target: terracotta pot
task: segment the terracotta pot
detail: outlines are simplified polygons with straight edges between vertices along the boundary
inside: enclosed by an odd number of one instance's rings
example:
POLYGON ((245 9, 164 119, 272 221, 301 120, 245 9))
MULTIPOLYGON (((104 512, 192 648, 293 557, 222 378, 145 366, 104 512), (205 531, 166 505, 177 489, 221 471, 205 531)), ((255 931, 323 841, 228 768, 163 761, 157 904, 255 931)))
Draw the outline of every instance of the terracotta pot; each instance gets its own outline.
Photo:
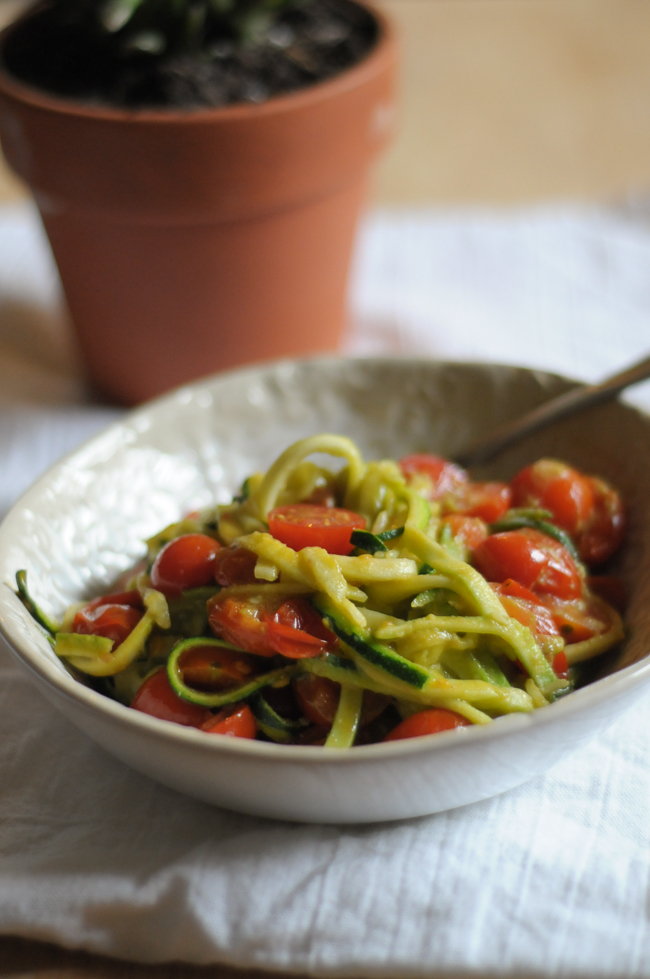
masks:
POLYGON ((347 275, 351 248, 370 163, 389 138, 392 129, 395 46, 391 28, 381 15, 373 10, 379 25, 379 42, 362 62, 331 80, 260 104, 182 112, 166 110, 128 111, 92 106, 49 95, 21 83, 0 69, 0 138, 9 164, 32 188, 56 259, 90 380, 107 395, 125 403, 137 402, 196 376, 249 361, 336 349, 344 324, 347 275))

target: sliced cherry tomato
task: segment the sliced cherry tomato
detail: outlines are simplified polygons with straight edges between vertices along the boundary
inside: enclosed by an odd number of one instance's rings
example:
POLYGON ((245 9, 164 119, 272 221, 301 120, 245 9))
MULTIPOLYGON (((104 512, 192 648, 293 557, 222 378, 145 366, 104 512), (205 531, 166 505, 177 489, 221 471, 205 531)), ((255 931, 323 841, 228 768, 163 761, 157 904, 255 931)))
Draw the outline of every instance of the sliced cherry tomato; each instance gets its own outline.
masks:
POLYGON ((334 649, 337 644, 337 637, 325 627, 320 616, 304 598, 296 597, 283 603, 268 623, 267 634, 270 646, 278 653, 286 657, 295 659, 318 656, 329 649, 334 649))
POLYGON ((615 576, 610 576, 600 575, 587 577, 587 584, 590 590, 612 606, 621 614, 624 612, 627 605, 627 594, 625 586, 621 579, 615 576))
POLYGON ((130 706, 135 709, 155 717, 177 723, 186 726, 201 727, 204 722, 212 717, 210 711, 205 708, 182 699, 172 689, 165 669, 161 669, 149 677, 139 688, 130 706))
POLYGON ((253 658, 242 652, 209 646, 188 648, 182 655, 179 663, 184 682, 189 686, 197 690, 212 691, 220 690, 235 684, 240 684, 249 679, 259 670, 253 658))
POLYGON ((564 463, 554 459, 541 459, 519 472, 511 482, 513 505, 517 507, 530 507, 547 509, 553 514, 553 522, 573 536, 577 535, 586 525, 591 515, 594 504, 593 492, 590 480, 564 463))
MULTIPOLYGON (((293 681, 293 690, 300 709, 306 718, 319 728, 329 729, 333 723, 340 697, 340 684, 328 679, 304 673, 293 681)), ((385 710, 391 699, 387 696, 366 690, 364 692, 360 724, 361 728, 375 720, 385 710)))
POLYGON ((385 742, 439 733, 461 727, 470 725, 469 721, 457 713, 441 708, 433 708, 424 710, 412 715, 399 723, 384 739, 385 742))
POLYGON ((208 605, 209 623, 214 633, 248 652, 263 656, 271 656, 278 654, 294 659, 317 656, 330 648, 335 648, 337 641, 335 635, 325 628, 320 617, 306 600, 299 596, 283 602, 281 598, 261 594, 257 596, 215 596, 208 605))
POLYGON ((577 566, 566 548, 556 540, 534 529, 526 528, 494 534, 473 551, 473 563, 488 581, 503 582, 510 578, 539 594, 551 594, 568 599, 580 597, 581 591, 581 577, 577 566))
POLYGON ((508 484, 499 482, 472 482, 460 487, 457 491, 442 498, 443 512, 447 511, 480 518, 487 523, 492 523, 498 520, 511 506, 511 491, 508 484))
POLYGON ((217 583, 225 587, 240 584, 252 584, 257 582, 254 573, 257 560, 257 555, 242 546, 232 545, 228 547, 222 547, 217 551, 214 561, 214 576, 217 583))
POLYGON ((446 495, 455 493, 468 482, 468 475, 461 467, 438 456, 427 454, 414 454, 402 458, 399 463, 402 472, 407 479, 421 495, 430 500, 437 500, 446 495))
POLYGON ((75 616, 72 626, 72 631, 80 634, 101 636, 111 640, 116 647, 123 642, 142 618, 143 614, 141 610, 125 604, 95 604, 105 599, 98 599, 78 611, 75 616))
POLYGON ((328 679, 310 674, 302 674, 293 681, 293 688, 296 699, 305 717, 318 727, 325 728, 330 728, 334 720, 340 697, 340 684, 328 679))
POLYGON ((223 736, 250 739, 255 739, 257 732, 257 724, 249 705, 241 704, 231 705, 230 709, 225 709, 214 715, 202 725, 202 730, 211 734, 219 734, 223 736))
POLYGON ((321 547, 332 554, 346 555, 351 553, 350 535, 354 529, 365 529, 366 521, 362 516, 349 510, 306 503, 297 503, 276 508, 268 514, 269 530, 272 536, 296 550, 311 546, 321 547))
POLYGON ((614 553, 621 543, 625 529, 625 514, 620 494, 604 481, 595 477, 589 477, 588 481, 592 489, 593 505, 591 513, 576 541, 581 559, 590 565, 603 563, 614 553))
POLYGON ((606 631, 609 626, 609 622, 600 603, 588 598, 579 598, 571 600, 564 600, 550 595, 542 596, 542 601, 552 616, 560 634, 564 638, 567 645, 587 640, 606 631))
POLYGON ((491 583, 493 589, 499 597, 501 603, 509 616, 529 628, 534 635, 558 636, 560 631, 553 618, 551 613, 531 591, 512 579, 499 584, 491 583))
POLYGON ((552 664, 552 668, 558 678, 563 679, 568 679, 568 662, 566 654, 563 650, 553 656, 552 664))
POLYGON ((488 538, 488 533, 487 527, 484 521, 478 517, 468 516, 457 514, 451 514, 445 517, 443 523, 448 525, 455 539, 459 541, 470 551, 472 551, 488 538))
POLYGON ((119 592, 99 597, 86 604, 85 609, 89 610, 97 608, 103 605, 113 605, 130 606, 134 608, 143 608, 143 603, 141 595, 137 589, 119 592))
POLYGON ((223 597, 218 594, 208 602, 208 620, 213 633, 243 650, 261 656, 270 657, 275 655, 275 650, 270 646, 267 635, 269 619, 276 613, 279 602, 275 597, 267 598, 261 595, 253 596, 237 596, 230 595, 223 597))
POLYGON ((214 563, 220 544, 212 538, 203 534, 186 534, 171 541, 158 553, 151 570, 151 579, 153 587, 170 597, 177 597, 183 590, 210 585, 214 580, 214 563))

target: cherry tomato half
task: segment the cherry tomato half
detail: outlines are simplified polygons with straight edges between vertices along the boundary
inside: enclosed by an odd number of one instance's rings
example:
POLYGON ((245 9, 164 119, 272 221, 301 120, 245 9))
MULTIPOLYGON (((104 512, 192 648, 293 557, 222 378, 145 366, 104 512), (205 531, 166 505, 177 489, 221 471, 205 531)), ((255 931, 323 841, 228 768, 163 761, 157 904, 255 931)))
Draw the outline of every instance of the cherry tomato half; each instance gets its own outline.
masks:
POLYGON ((252 584, 256 582, 254 571, 257 561, 257 555, 242 546, 232 545, 228 547, 222 547, 217 551, 214 561, 214 576, 217 583, 225 587, 238 584, 252 584))
POLYGON ((511 506, 511 489, 506 483, 496 482, 476 483, 467 483, 456 492, 443 497, 441 501, 443 512, 451 512, 479 518, 488 523, 496 522, 511 506))
POLYGON ((208 608, 209 623, 214 633, 247 652, 269 657, 278 654, 293 659, 318 656, 329 648, 335 648, 337 641, 335 635, 325 628, 321 618, 307 601, 299 596, 285 601, 275 596, 217 596, 210 601, 208 608))
POLYGON ((142 618, 143 612, 139 609, 126 604, 96 604, 107 601, 107 599, 97 599, 78 611, 74 618, 71 631, 80 634, 101 636, 111 640, 116 647, 123 642, 142 618))
POLYGON ((402 473, 413 487, 429 500, 437 500, 447 494, 455 493, 469 481, 465 470, 441 457, 429 454, 414 454, 402 458, 399 463, 402 473))
POLYGON ((130 706, 132 708, 161 719, 171 721, 185 726, 200 727, 213 716, 208 709, 184 700, 175 693, 171 686, 165 669, 161 669, 147 678, 138 690, 130 706))
POLYGON ((278 653, 286 657, 294 659, 318 656, 329 649, 334 649, 337 644, 337 637, 323 625, 322 619, 311 605, 302 597, 295 597, 284 602, 268 623, 267 633, 270 646, 278 653))
POLYGON ((365 529, 366 523, 362 516, 349 510, 305 503, 298 503, 275 508, 268 515, 269 530, 273 537, 296 550, 311 546, 321 547, 332 554, 348 555, 353 549, 349 539, 354 529, 365 529))
POLYGON ((556 540, 534 529, 527 528, 494 534, 476 548, 472 555, 473 563, 489 582, 503 582, 510 578, 537 593, 555 595, 560 598, 570 599, 579 597, 581 593, 581 577, 577 566, 566 548, 556 540))
POLYGON ((242 652, 211 646, 202 646, 188 649, 180 657, 179 665, 184 682, 192 688, 205 691, 217 691, 236 684, 240 684, 253 677, 258 668, 253 658, 242 652))
MULTIPOLYGON (((304 673, 293 681, 293 690, 298 705, 305 717, 320 729, 329 729, 333 723, 340 697, 340 684, 328 679, 304 673)), ((379 717, 391 701, 390 697, 368 690, 364 690, 362 708, 359 727, 363 728, 379 717)))
POLYGON ((558 636, 560 631, 554 620, 552 614, 535 594, 511 578, 504 582, 499 584, 491 583, 493 589, 499 597, 501 603, 509 616, 529 628, 534 635, 558 636))
POLYGON ((599 564, 605 561, 616 551, 622 540, 625 529, 625 514, 620 495, 604 481, 591 476, 588 480, 592 489, 593 503, 592 511, 582 532, 578 535, 577 544, 580 557, 588 564, 599 564))
POLYGON ((153 587, 170 597, 177 597, 183 590, 210 585, 214 580, 214 563, 220 544, 211 537, 201 534, 186 534, 171 541, 158 553, 151 570, 151 579, 153 587))
POLYGON ((441 708, 432 708, 424 710, 412 715, 399 723, 384 739, 385 742, 439 733, 461 727, 470 725, 469 721, 457 713, 441 708))
POLYGON ((484 521, 477 517, 467 516, 459 514, 450 514, 444 518, 443 523, 449 526, 454 538, 467 548, 471 552, 488 538, 488 533, 487 527, 484 521))
POLYGON ((208 618, 210 627, 215 635, 250 653, 267 657, 275 655, 275 651, 268 642, 268 619, 275 614, 279 603, 275 597, 228 595, 224 597, 218 594, 208 602, 208 618))
POLYGON ((114 593, 94 599, 85 606, 86 610, 94 609, 102 605, 124 605, 142 609, 143 605, 142 597, 137 589, 114 593))
POLYGON ((517 507, 539 507, 550 511, 553 516, 553 522, 573 536, 577 535, 586 525, 591 515, 594 504, 593 490, 590 480, 564 463, 554 459, 542 459, 520 471, 511 482, 513 505, 517 507))
POLYGON ((563 679, 568 679, 568 662, 566 654, 563 650, 553 656, 552 664, 552 668, 558 678, 563 679))
POLYGON ((326 678, 305 673, 296 678, 293 682, 293 690, 300 709, 306 718, 319 727, 328 728, 332 726, 340 698, 340 684, 326 678))
POLYGON ((246 704, 239 703, 223 710, 213 716, 202 725, 202 730, 211 734, 219 734, 223 736, 250 739, 255 739, 257 732, 257 724, 250 707, 246 704))
POLYGON ((598 600, 589 597, 570 600, 564 600, 550 595, 542 596, 542 601, 552 616, 560 634, 564 638, 567 645, 587 640, 606 631, 609 626, 609 618, 606 611, 598 600))

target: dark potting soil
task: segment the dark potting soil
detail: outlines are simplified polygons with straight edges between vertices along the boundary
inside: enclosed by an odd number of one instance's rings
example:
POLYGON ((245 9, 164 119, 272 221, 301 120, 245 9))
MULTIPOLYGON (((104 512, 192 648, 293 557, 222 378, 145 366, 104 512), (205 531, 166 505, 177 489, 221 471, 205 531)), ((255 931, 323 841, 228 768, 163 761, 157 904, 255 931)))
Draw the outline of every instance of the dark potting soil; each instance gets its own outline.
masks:
POLYGON ((61 18, 59 6, 48 3, 39 6, 11 31, 4 48, 4 65, 15 78, 54 94, 88 102, 135 108, 163 106, 182 108, 214 107, 239 102, 260 103, 275 95, 293 91, 335 76, 365 57, 377 41, 377 25, 370 13, 350 0, 305 0, 282 14, 261 44, 245 47, 226 37, 208 39, 200 53, 188 55, 119 54, 83 39, 61 18))

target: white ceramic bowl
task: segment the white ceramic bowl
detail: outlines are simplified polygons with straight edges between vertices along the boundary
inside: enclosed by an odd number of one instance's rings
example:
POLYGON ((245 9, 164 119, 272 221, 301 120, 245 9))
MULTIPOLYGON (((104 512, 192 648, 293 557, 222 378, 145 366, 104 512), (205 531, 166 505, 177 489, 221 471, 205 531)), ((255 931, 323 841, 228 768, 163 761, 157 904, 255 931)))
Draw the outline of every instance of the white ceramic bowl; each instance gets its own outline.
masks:
POLYGON ((91 738, 135 769, 182 792, 237 811, 297 821, 355 823, 405 818, 456 807, 502 792, 536 775, 605 727, 642 694, 650 680, 650 574, 650 419, 621 403, 601 407, 527 440, 483 472, 508 478, 523 465, 542 455, 554 455, 612 480, 622 491, 630 508, 630 532, 620 569, 630 589, 629 638, 621 654, 606 663, 607 675, 556 704, 529 715, 510 715, 492 724, 413 740, 355 748, 347 752, 212 737, 128 709, 84 686, 68 673, 12 591, 16 569, 27 568, 31 592, 46 609, 59 616, 70 602, 99 593, 143 553, 142 540, 184 512, 230 496, 250 471, 266 467, 282 449, 298 438, 322 431, 338 432, 355 438, 368 458, 394 457, 422 449, 451 455, 471 439, 567 388, 567 380, 523 369, 379 359, 367 361, 329 359, 258 367, 218 376, 181 389, 132 413, 49 471, 15 505, 0 528, 0 577, 8 585, 0 590, 0 628, 19 661, 48 699, 91 738))

